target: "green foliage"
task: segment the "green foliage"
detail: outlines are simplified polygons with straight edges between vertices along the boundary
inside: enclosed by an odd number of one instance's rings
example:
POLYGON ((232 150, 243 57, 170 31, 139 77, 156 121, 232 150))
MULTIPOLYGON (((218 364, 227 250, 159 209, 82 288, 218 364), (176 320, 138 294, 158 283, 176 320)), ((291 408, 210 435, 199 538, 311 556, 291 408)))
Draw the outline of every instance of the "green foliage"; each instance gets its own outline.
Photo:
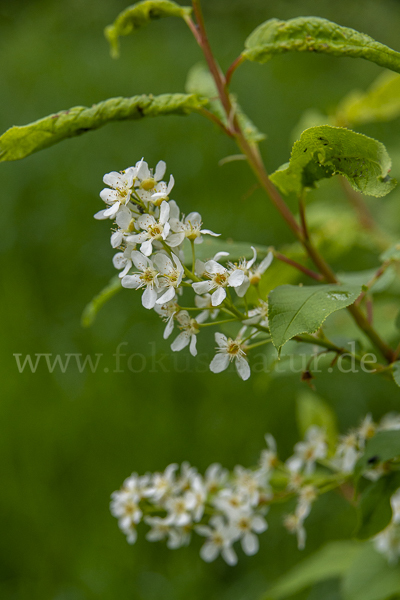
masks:
POLYGON ((351 564, 360 552, 362 546, 356 542, 346 541, 337 541, 326 545, 317 552, 297 565, 276 582, 268 591, 263 600, 279 600, 290 596, 326 579, 336 578, 344 575, 349 569, 351 564))
POLYGON ((142 27, 152 20, 167 17, 179 17, 184 18, 190 15, 192 9, 189 7, 183 7, 170 0, 144 0, 129 7, 119 14, 113 24, 106 27, 105 31, 105 35, 110 44, 111 54, 116 59, 119 55, 119 37, 129 35, 142 27))
POLYGON ((362 545, 362 550, 356 555, 350 567, 345 574, 342 583, 343 600, 385 600, 391 598, 396 599, 400 593, 400 572, 397 566, 391 566, 387 564, 387 559, 376 552, 371 544, 362 545))
POLYGON ((400 76, 389 72, 385 72, 379 76, 369 89, 365 92, 359 91, 353 91, 341 101, 337 108, 335 116, 337 120, 341 125, 348 126, 356 126, 366 123, 392 120, 400 116, 400 76))
POLYGON ((121 280, 117 274, 110 281, 107 286, 102 289, 85 307, 82 314, 81 321, 83 327, 88 327, 92 325, 99 311, 106 302, 112 298, 115 294, 123 289, 121 284, 121 280))
POLYGON ((385 462, 397 457, 400 457, 400 432, 397 430, 392 430, 390 431, 378 431, 367 443, 366 448, 364 453, 357 463, 355 472, 359 474, 371 465, 372 460, 374 465, 379 462, 385 462))
POLYGON ((46 117, 25 126, 13 126, 0 137, 0 162, 18 160, 26 157, 35 152, 53 145, 63 140, 98 128, 112 121, 127 120, 137 120, 147 117, 166 115, 186 115, 199 110, 204 102, 195 95, 177 94, 164 94, 159 96, 145 95, 134 96, 130 98, 112 98, 89 107, 76 107, 46 117))
POLYGON ((319 396, 309 391, 304 391, 298 396, 296 404, 296 413, 298 428, 302 438, 310 426, 314 425, 322 428, 326 433, 329 444, 332 448, 336 442, 338 434, 336 415, 330 406, 319 396))
POLYGON ((271 59, 274 55, 289 52, 314 52, 346 57, 363 58, 396 72, 400 72, 400 53, 374 40, 370 36, 321 18, 315 17, 300 17, 285 21, 271 19, 260 25, 246 40, 243 56, 249 60, 264 63, 271 59))
MULTIPOLYGON (((394 380, 396 384, 400 387, 400 362, 396 362, 393 366, 392 371, 392 375, 394 380)), ((400 328, 400 319, 398 315, 396 322, 396 325, 399 330, 400 328)))
POLYGON ((396 185, 396 181, 390 178, 388 174, 391 168, 391 160, 383 144, 364 135, 342 128, 327 126, 317 126, 304 131, 298 141, 293 146, 289 164, 285 164, 271 175, 271 181, 285 194, 293 193, 301 194, 304 188, 310 188, 315 187, 317 181, 339 174, 344 176, 355 190, 367 195, 378 197, 388 194, 396 185))
POLYGON ((382 253, 380 257, 382 261, 400 261, 400 243, 396 243, 383 253, 382 253))
MULTIPOLYGON (((218 92, 213 79, 207 67, 204 63, 198 63, 191 68, 188 75, 185 88, 188 93, 206 97, 208 101, 206 108, 222 122, 227 128, 229 125, 228 120, 220 100, 218 96, 218 92)), ((237 102, 234 95, 230 93, 230 98, 236 112, 239 122, 248 141, 255 143, 259 143, 266 138, 265 134, 261 133, 251 120, 246 116, 237 102)))
MULTIPOLYGON (((345 284, 352 284, 364 286, 372 280, 378 269, 368 269, 363 271, 355 272, 337 273, 337 276, 340 281, 345 284)), ((369 293, 379 293, 385 291, 392 283, 396 275, 395 271, 391 266, 385 270, 382 276, 378 278, 369 290, 369 293)))
POLYGON ((358 522, 356 534, 357 538, 361 540, 369 539, 376 535, 386 527, 390 523, 392 516, 392 510, 390 502, 390 498, 400 486, 400 473, 393 473, 389 476, 382 477, 376 481, 369 483, 365 490, 362 492, 358 507, 358 522))
POLYGON ((269 295, 269 324, 273 343, 279 352, 284 344, 295 336, 302 333, 313 333, 317 331, 329 315, 352 304, 360 294, 362 287, 355 285, 342 286, 331 284, 310 286, 298 286, 286 285, 280 286, 271 291, 269 295))

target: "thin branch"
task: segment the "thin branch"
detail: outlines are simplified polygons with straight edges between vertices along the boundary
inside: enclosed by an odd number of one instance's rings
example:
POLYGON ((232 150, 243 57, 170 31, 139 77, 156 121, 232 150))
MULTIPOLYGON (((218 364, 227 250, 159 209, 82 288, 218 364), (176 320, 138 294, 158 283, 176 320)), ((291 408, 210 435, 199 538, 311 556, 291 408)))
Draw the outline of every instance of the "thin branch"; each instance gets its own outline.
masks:
POLYGON ((269 249, 273 254, 276 259, 286 263, 307 275, 308 276, 318 281, 324 281, 325 279, 324 275, 311 270, 297 262, 293 260, 272 248, 269 249))

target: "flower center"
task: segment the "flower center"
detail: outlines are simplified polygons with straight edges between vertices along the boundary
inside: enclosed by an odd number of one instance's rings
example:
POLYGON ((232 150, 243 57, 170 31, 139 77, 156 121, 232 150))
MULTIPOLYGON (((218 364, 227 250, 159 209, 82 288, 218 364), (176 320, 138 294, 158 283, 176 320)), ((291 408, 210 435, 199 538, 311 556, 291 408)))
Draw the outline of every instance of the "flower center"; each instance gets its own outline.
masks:
POLYGON ((143 180, 140 185, 140 187, 146 191, 153 189, 156 183, 155 179, 153 178, 149 178, 144 180, 143 180))

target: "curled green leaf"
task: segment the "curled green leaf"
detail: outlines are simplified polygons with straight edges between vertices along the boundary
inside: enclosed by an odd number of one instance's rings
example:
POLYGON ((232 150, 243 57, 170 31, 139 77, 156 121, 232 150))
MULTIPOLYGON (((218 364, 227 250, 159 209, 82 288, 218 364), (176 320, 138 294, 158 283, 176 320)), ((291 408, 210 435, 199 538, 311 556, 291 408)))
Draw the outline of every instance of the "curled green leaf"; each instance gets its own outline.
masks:
POLYGON ((339 174, 345 177, 356 191, 372 196, 379 197, 386 195, 394 188, 397 182, 388 176, 391 169, 391 160, 383 144, 364 135, 339 127, 325 125, 309 128, 303 132, 300 138, 293 146, 289 163, 282 166, 271 175, 271 181, 285 194, 293 193, 301 194, 304 188, 313 188, 319 180, 339 174))
POLYGON ((268 20, 255 29, 245 42, 245 50, 242 54, 248 60, 264 63, 271 59, 274 55, 290 52, 314 52, 346 57, 363 58, 396 72, 400 73, 400 53, 376 41, 369 36, 350 28, 344 27, 325 19, 317 17, 300 17, 285 21, 274 19, 268 20))
POLYGON ((180 94, 164 94, 159 96, 145 95, 136 96, 129 98, 112 98, 94 105, 89 108, 80 106, 48 116, 25 126, 13 126, 0 137, 0 162, 16 160, 24 158, 35 152, 53 145, 63 140, 101 127, 111 121, 126 120, 137 120, 147 117, 170 115, 186 115, 199 110, 206 101, 201 99, 194 95, 180 94))
POLYGON ((183 7, 170 0, 144 0, 129 7, 119 14, 113 24, 106 27, 104 33, 110 44, 111 54, 116 59, 119 55, 119 37, 129 35, 142 27, 152 20, 168 17, 179 17, 184 18, 190 14, 192 9, 189 7, 183 7))
POLYGON ((83 311, 81 318, 81 323, 83 327, 88 327, 92 325, 99 311, 105 303, 113 297, 117 293, 122 290, 121 280, 116 274, 110 281, 107 286, 102 289, 86 306, 83 311))

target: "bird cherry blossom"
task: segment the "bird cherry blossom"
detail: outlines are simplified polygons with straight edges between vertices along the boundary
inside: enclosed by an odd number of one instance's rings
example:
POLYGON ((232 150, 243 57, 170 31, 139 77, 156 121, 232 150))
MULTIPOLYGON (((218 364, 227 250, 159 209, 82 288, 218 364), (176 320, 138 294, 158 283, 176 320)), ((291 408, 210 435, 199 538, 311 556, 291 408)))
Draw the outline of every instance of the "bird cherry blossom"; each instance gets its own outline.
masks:
POLYGON ((243 380, 247 380, 250 376, 250 368, 246 358, 246 346, 239 337, 234 340, 227 338, 224 334, 217 332, 215 335, 215 340, 218 345, 217 352, 210 365, 210 370, 215 373, 219 373, 227 369, 230 362, 234 361, 236 369, 239 375, 243 380))

